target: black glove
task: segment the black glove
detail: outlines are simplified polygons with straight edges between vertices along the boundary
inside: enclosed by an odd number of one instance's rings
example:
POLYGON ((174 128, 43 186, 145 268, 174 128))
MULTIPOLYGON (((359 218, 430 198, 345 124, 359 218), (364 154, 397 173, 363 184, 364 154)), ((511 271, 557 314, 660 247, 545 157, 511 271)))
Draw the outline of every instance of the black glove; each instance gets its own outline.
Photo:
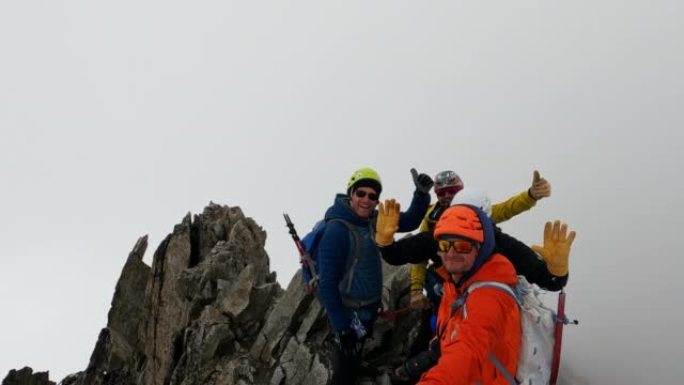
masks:
POLYGON ((348 357, 356 357, 360 356, 361 350, 361 342, 357 337, 356 333, 350 326, 337 334, 336 339, 340 349, 343 354, 348 357))
POLYGON ((419 174, 414 167, 410 170, 412 175, 413 181, 416 187, 416 190, 424 194, 428 194, 434 184, 432 178, 428 175, 424 173, 419 174))
POLYGON ((435 356, 434 352, 428 350, 419 353, 416 355, 406 360, 402 366, 395 371, 395 374, 399 377, 402 373, 411 380, 415 381, 419 379, 423 373, 427 371, 435 365, 439 359, 439 355, 435 356))
POLYGON ((391 373, 391 377, 392 383, 408 383, 412 379, 406 371, 404 365, 402 365, 398 367, 391 373))
POLYGON ((396 369, 395 374, 397 378, 406 377, 414 382, 418 380, 422 375, 424 373, 437 364, 441 355, 441 351, 439 341, 440 340, 436 337, 430 341, 428 350, 419 353, 406 360, 400 367, 396 369))

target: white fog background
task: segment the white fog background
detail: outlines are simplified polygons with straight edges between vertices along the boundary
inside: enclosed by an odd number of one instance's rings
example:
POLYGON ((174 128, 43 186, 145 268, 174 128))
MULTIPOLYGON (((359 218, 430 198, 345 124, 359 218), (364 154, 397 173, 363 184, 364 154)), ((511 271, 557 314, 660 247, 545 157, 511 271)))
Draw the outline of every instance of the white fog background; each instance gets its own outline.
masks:
POLYGON ((286 286, 297 267, 297 254, 281 217, 287 211, 302 234, 319 219, 356 168, 370 165, 379 171, 384 183, 383 195, 408 204, 413 188, 409 168, 431 173, 454 168, 469 186, 486 189, 496 201, 528 188, 535 168, 553 184, 553 195, 530 211, 502 225, 505 231, 528 243, 540 243, 544 221, 560 218, 579 233, 571 254, 571 277, 567 290, 567 312, 581 324, 564 330, 562 373, 576 384, 677 384, 684 378, 682 257, 684 78, 684 4, 680 1, 347 1, 343 2, 285 1, 4 1, 0 2, 0 369, 0 377, 27 364, 37 371, 49 370, 52 381, 86 368, 100 329, 105 326, 113 290, 127 256, 138 237, 149 233, 150 245, 144 261, 150 263, 154 249, 187 212, 198 213, 211 201, 240 208, 268 231, 267 250, 281 285, 286 286))

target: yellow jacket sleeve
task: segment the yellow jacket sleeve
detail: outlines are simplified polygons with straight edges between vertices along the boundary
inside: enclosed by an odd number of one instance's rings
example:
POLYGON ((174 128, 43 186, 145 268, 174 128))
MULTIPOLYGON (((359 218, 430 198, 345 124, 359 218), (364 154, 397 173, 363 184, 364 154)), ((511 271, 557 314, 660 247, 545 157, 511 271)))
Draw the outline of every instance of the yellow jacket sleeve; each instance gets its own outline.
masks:
POLYGON ((435 204, 431 204, 426 212, 422 222, 421 223, 419 228, 419 232, 424 232, 429 230, 429 217, 435 207, 435 204))
MULTIPOLYGON (((410 269, 410 290, 422 290, 424 286, 426 279, 426 274, 428 261, 423 262, 415 264, 411 264, 410 269)), ((428 209, 421 224, 419 228, 419 232, 429 231, 429 217, 435 206, 433 203, 428 209)))
POLYGON ((530 197, 527 190, 526 190, 502 202, 492 205, 492 219, 494 223, 501 223, 519 214, 532 208, 537 203, 534 199, 530 197))
POLYGON ((410 269, 410 291, 418 290, 422 290, 424 286, 426 279, 426 274, 428 261, 427 260, 424 262, 415 264, 411 264, 410 269))

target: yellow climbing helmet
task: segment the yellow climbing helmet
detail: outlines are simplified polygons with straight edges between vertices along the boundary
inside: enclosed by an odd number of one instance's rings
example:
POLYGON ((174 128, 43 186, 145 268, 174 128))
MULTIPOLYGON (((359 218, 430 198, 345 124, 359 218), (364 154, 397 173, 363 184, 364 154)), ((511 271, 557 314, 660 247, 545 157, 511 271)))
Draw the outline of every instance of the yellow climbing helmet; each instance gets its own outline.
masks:
POLYGON ((372 168, 365 167, 357 170, 353 173, 348 182, 347 187, 347 194, 351 193, 352 189, 355 187, 370 187, 376 190, 377 193, 380 194, 382 189, 382 183, 379 174, 372 168))

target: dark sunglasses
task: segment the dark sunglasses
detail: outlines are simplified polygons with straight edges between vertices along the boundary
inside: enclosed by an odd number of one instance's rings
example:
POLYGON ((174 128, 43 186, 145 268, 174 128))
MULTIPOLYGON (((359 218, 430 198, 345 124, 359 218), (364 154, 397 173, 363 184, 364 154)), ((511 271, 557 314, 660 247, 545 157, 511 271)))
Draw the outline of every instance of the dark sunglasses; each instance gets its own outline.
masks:
POLYGON ((359 198, 363 198, 367 196, 365 195, 368 195, 368 199, 372 201, 377 201, 379 197, 378 194, 374 193, 367 193, 366 191, 360 190, 355 190, 354 194, 359 198))
POLYGON ((472 242, 466 240, 460 239, 450 239, 448 240, 438 240, 438 246, 439 250, 443 252, 447 252, 453 247, 456 253, 460 253, 465 254, 469 253, 478 246, 472 242))
POLYGON ((448 193, 454 195, 460 191, 460 188, 457 186, 450 186, 452 187, 447 187, 437 190, 435 190, 436 195, 440 197, 443 196, 448 193))

